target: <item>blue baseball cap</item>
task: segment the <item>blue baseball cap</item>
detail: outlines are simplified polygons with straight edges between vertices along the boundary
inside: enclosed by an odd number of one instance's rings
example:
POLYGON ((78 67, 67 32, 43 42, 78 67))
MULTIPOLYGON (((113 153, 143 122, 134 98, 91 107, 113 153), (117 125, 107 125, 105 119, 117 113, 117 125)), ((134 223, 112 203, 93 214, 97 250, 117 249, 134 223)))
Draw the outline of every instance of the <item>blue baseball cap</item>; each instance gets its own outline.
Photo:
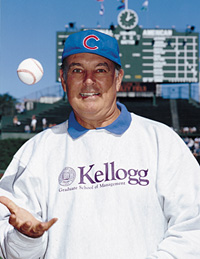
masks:
POLYGON ((62 56, 62 62, 67 57, 74 54, 83 53, 90 53, 99 55, 104 57, 116 63, 121 66, 121 63, 119 55, 119 48, 118 43, 116 39, 106 34, 93 30, 84 30, 86 31, 82 31, 75 33, 72 34, 66 39, 62 56))

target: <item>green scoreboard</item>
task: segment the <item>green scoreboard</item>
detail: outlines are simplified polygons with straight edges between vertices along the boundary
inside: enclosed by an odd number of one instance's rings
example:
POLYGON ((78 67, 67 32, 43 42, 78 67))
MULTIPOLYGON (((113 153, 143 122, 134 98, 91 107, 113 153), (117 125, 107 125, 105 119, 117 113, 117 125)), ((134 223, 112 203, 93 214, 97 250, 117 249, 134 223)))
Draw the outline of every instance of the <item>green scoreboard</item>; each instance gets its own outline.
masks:
MULTIPOLYGON (((123 82, 144 83, 146 84, 151 83, 197 83, 199 80, 199 34, 194 32, 191 30, 187 30, 184 32, 178 32, 174 29, 144 29, 138 26, 138 17, 136 12, 129 9, 125 9, 118 14, 118 26, 111 29, 95 29, 116 38, 119 45, 121 62, 125 73, 123 82)), ((61 58, 65 40, 73 32, 66 31, 62 32, 57 32, 57 81, 60 81, 59 75, 59 71, 61 63, 61 58)))

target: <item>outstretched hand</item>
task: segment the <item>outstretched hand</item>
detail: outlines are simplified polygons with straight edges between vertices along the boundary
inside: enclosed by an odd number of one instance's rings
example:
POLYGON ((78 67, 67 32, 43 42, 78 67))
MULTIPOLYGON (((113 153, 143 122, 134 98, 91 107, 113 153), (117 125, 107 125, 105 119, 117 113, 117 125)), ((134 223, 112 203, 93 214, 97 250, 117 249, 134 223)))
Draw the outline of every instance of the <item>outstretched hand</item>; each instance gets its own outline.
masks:
POLYGON ((23 234, 27 236, 32 238, 36 238, 42 236, 46 230, 47 231, 57 220, 57 218, 54 218, 47 222, 41 222, 36 219, 33 215, 26 210, 18 206, 12 201, 6 197, 2 196, 0 196, 0 203, 1 203, 7 207, 11 214, 9 219, 9 223, 16 229, 23 234))

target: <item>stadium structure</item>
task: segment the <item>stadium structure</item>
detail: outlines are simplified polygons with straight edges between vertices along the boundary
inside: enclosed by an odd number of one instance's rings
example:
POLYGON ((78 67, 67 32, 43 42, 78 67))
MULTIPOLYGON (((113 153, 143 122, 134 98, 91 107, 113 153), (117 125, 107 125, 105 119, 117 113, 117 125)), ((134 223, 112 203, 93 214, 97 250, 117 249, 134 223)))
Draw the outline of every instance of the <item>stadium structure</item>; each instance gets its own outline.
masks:
MULTIPOLYGON (((153 29, 146 29, 139 26, 137 13, 133 10, 126 8, 119 13, 117 26, 113 25, 106 29, 96 28, 95 29, 116 38, 119 45, 121 62, 124 70, 124 78, 119 92, 117 96, 119 102, 123 103, 127 106, 128 110, 144 117, 162 122, 171 127, 182 137, 198 160, 200 156, 200 123, 199 119, 200 115, 199 92, 199 33, 195 32, 195 26, 190 26, 183 32, 178 32, 174 28, 168 29, 155 28, 153 29), (190 147, 189 144, 194 143, 190 147)), ((1 139, 13 137, 30 138, 35 134, 43 130, 42 119, 45 118, 49 126, 60 123, 68 118, 71 108, 61 89, 56 86, 51 92, 47 91, 39 94, 37 92, 38 97, 26 97, 23 104, 25 109, 21 112, 15 111, 21 125, 13 126, 13 116, 3 116, 1 124, 1 139), (32 115, 35 115, 37 119, 37 125, 35 133, 30 131, 25 132, 25 126, 30 125, 32 115)), ((61 62, 61 58, 66 38, 77 30, 71 22, 68 27, 63 31, 57 32, 56 63, 56 82, 60 82, 59 73, 61 62)), ((85 27, 79 30, 86 30, 85 27)))

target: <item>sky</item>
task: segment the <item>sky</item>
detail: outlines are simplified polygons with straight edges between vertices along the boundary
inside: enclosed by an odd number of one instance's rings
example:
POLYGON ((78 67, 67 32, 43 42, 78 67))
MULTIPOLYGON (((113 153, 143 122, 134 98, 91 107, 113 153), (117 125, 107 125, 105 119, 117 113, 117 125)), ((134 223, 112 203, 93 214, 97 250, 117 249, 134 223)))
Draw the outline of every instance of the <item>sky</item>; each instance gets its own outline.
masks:
MULTIPOLYGON (((56 31, 65 31, 65 26, 71 22, 75 23, 75 26, 78 31, 83 25, 86 28, 97 28, 98 25, 102 28, 108 28, 112 24, 117 25, 117 17, 120 11, 116 9, 121 5, 120 0, 104 0, 104 15, 99 14, 101 3, 96 0, 75 0, 71 1, 67 0, 0 0, 0 94, 7 93, 18 99, 23 98, 37 91, 43 91, 47 88, 56 87, 61 88, 60 83, 56 83, 56 31), (26 58, 35 58, 42 64, 44 71, 43 77, 36 85, 27 85, 21 82, 18 77, 16 72, 19 64, 26 58)), ((128 0, 128 8, 133 10, 138 14, 139 20, 138 25, 142 25, 145 28, 156 28, 157 25, 161 28, 172 28, 173 25, 177 31, 184 32, 188 26, 195 26, 195 32, 200 32, 200 0, 149 0, 148 11, 142 11, 141 8, 145 0, 128 0)))

